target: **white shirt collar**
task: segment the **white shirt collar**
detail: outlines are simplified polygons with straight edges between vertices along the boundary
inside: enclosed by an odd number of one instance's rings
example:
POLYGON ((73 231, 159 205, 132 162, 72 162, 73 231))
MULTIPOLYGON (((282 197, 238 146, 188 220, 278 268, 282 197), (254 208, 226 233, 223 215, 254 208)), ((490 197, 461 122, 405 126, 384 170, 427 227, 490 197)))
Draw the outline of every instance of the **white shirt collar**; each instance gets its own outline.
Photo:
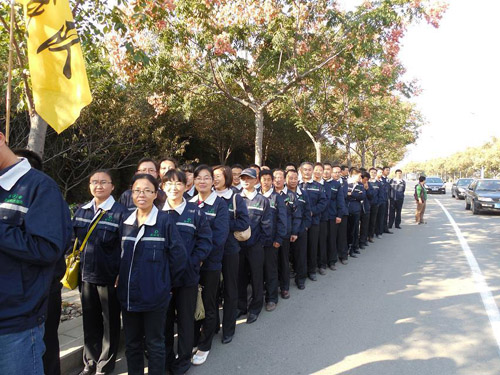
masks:
POLYGON ((226 199, 230 199, 233 195, 233 193, 234 193, 232 189, 226 189, 222 191, 216 191, 217 195, 226 199))
POLYGON ((321 184, 322 185, 324 185, 324 179, 323 178, 319 181, 315 181, 321 184))
POLYGON ((261 194, 265 196, 267 198, 269 198, 274 191, 274 189, 272 186, 265 194, 261 189, 261 194))
MULTIPOLYGON (((152 209, 149 214, 145 222, 144 221, 144 225, 152 226, 156 224, 156 222, 157 216, 159 211, 155 205, 153 205, 152 209)), ((129 225, 134 225, 136 221, 137 217, 137 213, 138 209, 135 209, 132 213, 124 222, 124 224, 129 225)))
POLYGON ((0 185, 5 191, 10 191, 20 178, 24 176, 31 168, 31 166, 26 158, 19 158, 20 162, 16 164, 9 170, 0 177, 0 185))
POLYGON ((233 187, 237 188, 239 190, 243 189, 242 188, 242 186, 240 182, 238 185, 233 185, 233 187))
POLYGON ((174 209, 171 208, 168 202, 168 200, 166 200, 164 205, 162 209, 163 211, 174 210, 181 216, 187 204, 186 200, 183 197, 183 200, 181 204, 174 209))
POLYGON ((247 197, 248 199, 253 200, 258 193, 257 189, 255 189, 253 193, 250 193, 245 190, 247 189, 243 189, 241 193, 241 194, 243 197, 247 197))
POLYGON ((334 179, 332 178, 329 179, 324 181, 326 182, 330 182, 334 179))
MULTIPOLYGON (((112 207, 115 202, 115 200, 111 194, 106 201, 102 203, 94 209, 94 212, 96 212, 100 209, 107 211, 109 211, 112 207)), ((82 205, 82 209, 87 209, 94 208, 95 206, 95 198, 90 201, 90 202, 83 206, 82 205)))
POLYGON ((283 193, 284 194, 286 195, 288 192, 287 186, 285 184, 284 187, 279 194, 283 193))
MULTIPOLYGON (((217 194, 214 190, 203 202, 204 203, 205 203, 212 206, 214 203, 218 195, 217 194)), ((198 203, 199 198, 199 194, 195 195, 190 201, 191 202, 198 203)))
POLYGON ((296 189, 296 194, 301 195, 302 195, 302 192, 299 186, 297 186, 296 189))
POLYGON ((194 183, 193 186, 186 192, 190 197, 194 197, 193 196, 195 193, 195 188, 194 183))

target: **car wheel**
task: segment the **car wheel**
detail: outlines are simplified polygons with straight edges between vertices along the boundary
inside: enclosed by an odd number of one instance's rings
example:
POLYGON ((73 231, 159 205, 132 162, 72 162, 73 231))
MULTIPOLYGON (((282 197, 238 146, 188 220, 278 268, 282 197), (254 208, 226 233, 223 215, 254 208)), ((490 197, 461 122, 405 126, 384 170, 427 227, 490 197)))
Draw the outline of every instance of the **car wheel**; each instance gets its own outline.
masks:
POLYGON ((454 198, 455 198, 455 195, 453 191, 451 193, 451 197, 454 198))
POLYGON ((467 200, 466 198, 465 201, 465 210, 469 210, 471 209, 471 205, 467 200))
POLYGON ((481 212, 480 211, 477 207, 477 206, 473 201, 471 207, 472 213, 473 215, 477 215, 481 212))

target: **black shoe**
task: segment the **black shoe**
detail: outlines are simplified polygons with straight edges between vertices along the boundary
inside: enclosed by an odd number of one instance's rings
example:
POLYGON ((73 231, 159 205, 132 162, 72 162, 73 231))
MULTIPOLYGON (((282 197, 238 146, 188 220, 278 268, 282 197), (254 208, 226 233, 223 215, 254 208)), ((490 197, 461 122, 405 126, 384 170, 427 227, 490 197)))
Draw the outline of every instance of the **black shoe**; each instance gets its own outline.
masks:
POLYGON ((383 232, 385 233, 392 234, 394 233, 388 230, 386 231, 383 232))
POLYGON ((227 344, 231 342, 234 336, 232 334, 231 336, 223 337, 221 341, 223 345, 224 344, 227 344))
POLYGON ((88 368, 84 368, 79 374, 80 375, 93 375, 95 374, 95 370, 93 369, 88 368))
POLYGON ((376 237, 378 239, 382 238, 380 237, 382 236, 377 234, 376 237))
POLYGON ((394 227, 396 228, 399 229, 403 229, 399 226, 394 227))
POLYGON ((349 264, 348 263, 347 259, 340 258, 339 260, 341 264, 345 265, 349 264))
POLYGON ((322 268, 320 267, 318 272, 319 272, 320 275, 326 275, 326 268, 322 268))
POLYGON ((361 244, 360 244, 359 248, 364 250, 366 247, 365 245, 361 244))
POLYGON ((249 313, 248 316, 246 323, 248 324, 252 324, 253 323, 257 320, 258 316, 257 314, 249 313))
POLYGON ((304 290, 305 288, 305 284, 301 283, 299 283, 298 285, 297 283, 297 288, 300 290, 304 290))
POLYGON ((369 237, 368 242, 373 243, 374 243, 374 241, 371 237, 370 239, 369 237))
POLYGON ((317 277, 316 274, 309 274, 308 276, 311 281, 317 281, 317 277))
POLYGON ((247 312, 241 310, 237 310, 237 319, 243 316, 243 315, 247 315, 247 312))
POLYGON ((357 258, 357 255, 353 254, 355 253, 350 253, 349 256, 353 258, 357 258))
POLYGON ((360 254, 361 253, 357 250, 353 250, 352 253, 356 254, 360 254))
POLYGON ((329 265, 330 270, 335 271, 336 269, 336 268, 335 264, 330 264, 332 265, 329 265))

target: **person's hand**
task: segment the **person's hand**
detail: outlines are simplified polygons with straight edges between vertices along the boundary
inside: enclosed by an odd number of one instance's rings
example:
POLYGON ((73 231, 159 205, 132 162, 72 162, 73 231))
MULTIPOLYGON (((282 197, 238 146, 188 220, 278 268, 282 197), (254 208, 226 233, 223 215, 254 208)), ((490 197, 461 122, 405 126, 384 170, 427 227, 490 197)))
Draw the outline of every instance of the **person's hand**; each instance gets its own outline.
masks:
POLYGON ((350 192, 349 191, 347 195, 350 196, 353 194, 350 192))
POLYGON ((292 243, 296 241, 298 237, 297 235, 292 235, 290 238, 290 242, 292 242, 292 243))
POLYGON ((421 198, 420 197, 418 201, 421 205, 423 202, 421 198))
POLYGON ((116 278, 114 285, 115 288, 117 288, 119 280, 119 274, 116 278))
POLYGON ((336 217, 336 224, 340 224, 342 220, 342 218, 336 217))
POLYGON ((279 248, 281 245, 277 242, 273 242, 273 247, 275 248, 279 248))

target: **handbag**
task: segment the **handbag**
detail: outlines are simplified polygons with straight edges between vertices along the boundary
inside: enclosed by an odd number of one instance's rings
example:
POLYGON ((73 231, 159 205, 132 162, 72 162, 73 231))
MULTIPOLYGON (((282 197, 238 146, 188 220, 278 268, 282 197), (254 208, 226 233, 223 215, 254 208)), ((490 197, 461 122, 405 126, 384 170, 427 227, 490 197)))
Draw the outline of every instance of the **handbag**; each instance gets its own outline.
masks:
POLYGON ((90 228, 81 244, 80 248, 77 247, 78 243, 78 238, 76 238, 74 244, 72 253, 66 258, 66 270, 64 275, 61 281, 63 286, 71 290, 75 289, 78 285, 79 274, 80 258, 80 254, 83 250, 91 234, 106 211, 102 210, 98 217, 94 222, 90 228))
POLYGON ((196 306, 195 313, 194 315, 195 321, 199 321, 204 319, 205 317, 205 310, 202 297, 202 293, 203 287, 200 285, 198 285, 198 292, 196 306))
MULTIPOLYGON (((234 231, 234 237, 240 242, 248 240, 251 236, 251 227, 249 226, 246 230, 242 231, 234 231)), ((235 221, 236 219, 237 212, 236 201, 236 194, 237 193, 233 194, 233 202, 234 216, 235 221)))

